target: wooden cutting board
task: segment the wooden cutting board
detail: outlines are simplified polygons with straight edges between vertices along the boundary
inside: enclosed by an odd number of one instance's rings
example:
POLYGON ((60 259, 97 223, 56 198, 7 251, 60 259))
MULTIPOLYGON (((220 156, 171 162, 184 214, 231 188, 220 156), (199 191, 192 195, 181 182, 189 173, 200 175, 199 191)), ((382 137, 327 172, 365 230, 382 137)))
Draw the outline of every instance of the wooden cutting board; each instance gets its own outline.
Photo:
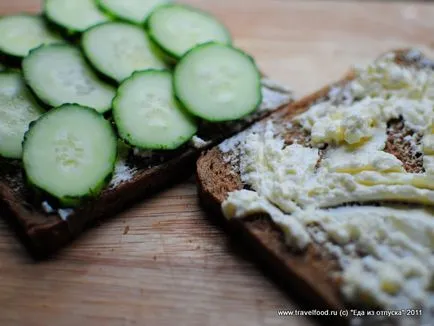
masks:
MULTIPOLYGON (((195 185, 193 179, 164 192, 94 229, 88 231, 77 241, 50 261, 39 263, 33 262, 8 228, 0 221, 0 325, 179 325, 191 326, 216 325, 317 325, 313 320, 278 317, 276 311, 283 308, 292 309, 300 308, 290 295, 285 294, 246 259, 247 255, 217 227, 208 222, 197 203, 195 185)), ((186 2, 210 11, 220 17, 232 31, 237 45, 255 56, 262 70, 274 78, 292 86, 300 96, 338 78, 354 63, 366 63, 382 52, 396 47, 419 46, 429 50, 434 44, 434 6, 422 3, 347 1, 233 0, 190 0, 186 2)), ((0 14, 25 11, 38 11, 40 4, 35 0, 8 1, 0 0, 0 14)))

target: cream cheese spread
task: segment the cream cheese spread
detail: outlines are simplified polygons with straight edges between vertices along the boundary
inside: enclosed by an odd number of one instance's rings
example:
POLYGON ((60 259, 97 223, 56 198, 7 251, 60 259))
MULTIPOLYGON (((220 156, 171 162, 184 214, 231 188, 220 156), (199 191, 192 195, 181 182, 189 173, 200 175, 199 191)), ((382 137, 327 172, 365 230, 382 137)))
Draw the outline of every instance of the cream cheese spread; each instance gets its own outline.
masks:
POLYGON ((194 135, 191 140, 191 143, 193 147, 197 149, 201 149, 205 148, 211 144, 212 143, 211 141, 207 141, 203 139, 196 135, 194 135))
POLYGON ((262 91, 262 102, 257 110, 260 112, 274 110, 284 105, 289 103, 293 98, 293 93, 290 89, 283 85, 277 82, 266 78, 261 79, 262 91))
POLYGON ((345 86, 351 100, 337 103, 331 99, 316 104, 293 120, 311 135, 311 148, 298 144, 286 145, 270 120, 262 130, 257 128, 237 142, 238 157, 236 162, 243 182, 251 189, 232 192, 221 206, 226 218, 240 218, 258 213, 267 213, 284 232, 286 241, 293 249, 303 250, 312 243, 318 243, 338 260, 341 270, 338 274, 342 281, 341 291, 348 301, 366 304, 375 304, 387 309, 426 308, 434 307, 434 188, 434 73, 430 70, 395 64, 394 54, 388 54, 367 67, 356 69, 356 78, 345 86), (387 128, 389 121, 402 118, 407 129, 422 135, 420 143, 415 145, 423 155, 424 173, 408 173, 398 157, 384 151, 388 137, 387 128), (372 202, 388 202, 378 206, 372 205, 372 202))

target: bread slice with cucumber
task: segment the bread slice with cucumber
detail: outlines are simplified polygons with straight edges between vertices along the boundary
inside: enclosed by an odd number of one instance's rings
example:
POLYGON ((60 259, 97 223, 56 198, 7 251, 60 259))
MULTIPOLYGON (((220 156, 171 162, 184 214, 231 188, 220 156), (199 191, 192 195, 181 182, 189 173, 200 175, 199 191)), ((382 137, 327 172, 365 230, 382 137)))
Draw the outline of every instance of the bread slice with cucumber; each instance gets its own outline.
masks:
POLYGON ((198 188, 203 208, 229 231, 238 243, 255 253, 252 258, 292 294, 314 309, 312 315, 337 325, 432 325, 434 321, 433 308, 433 265, 434 197, 432 183, 433 174, 434 62, 415 49, 388 52, 366 67, 356 68, 341 80, 302 99, 258 122, 246 130, 203 153, 197 163, 198 188))
MULTIPOLYGON (((120 138, 116 144, 113 125, 91 109, 77 105, 63 106, 50 110, 32 125, 25 138, 23 161, 7 157, 21 157, 19 135, 12 136, 8 147, 0 146, 0 196, 0 209, 3 217, 9 217, 25 237, 28 249, 34 254, 42 257, 58 250, 80 234, 84 228, 93 222, 114 215, 136 202, 188 177, 193 173, 195 162, 201 151, 242 130, 264 116, 287 105, 291 101, 292 95, 267 81, 263 87, 264 100, 259 110, 243 119, 221 123, 196 122, 187 112, 179 111, 176 99, 170 99, 171 105, 164 108, 158 97, 154 106, 148 109, 140 105, 143 99, 128 96, 133 89, 149 83, 158 90, 154 93, 164 98, 170 91, 170 72, 151 71, 136 74, 126 82, 127 87, 118 94, 115 105, 119 110, 128 109, 139 114, 135 118, 124 112, 118 115, 114 111, 114 121, 119 120, 119 135, 127 140, 128 145, 120 138), (113 150, 116 146, 119 153, 113 157, 113 150)), ((16 122, 12 116, 8 127, 20 129, 22 136, 27 128, 26 123, 40 116, 41 107, 36 104, 34 108, 16 122)), ((25 113, 30 109, 29 104, 16 101, 25 113)), ((148 92, 140 96, 154 96, 148 92)))
POLYGON ((292 92, 262 76, 253 58, 233 46, 226 28, 212 16, 196 9, 164 1, 142 2, 126 1, 123 7, 119 7, 120 2, 100 1, 99 7, 92 1, 45 0, 44 16, 12 16, 0 19, 0 29, 6 29, 8 37, 0 41, 0 49, 21 62, 21 70, 0 72, 0 112, 4 118, 0 123, 0 212, 5 212, 24 234, 32 251, 41 254, 52 253, 75 238, 90 223, 121 211, 137 201, 193 174, 195 161, 201 151, 242 130, 270 113, 283 107, 292 101, 292 92), (52 26, 75 35, 79 42, 72 42, 50 36, 52 26), (38 38, 24 35, 28 30, 37 29, 38 38), (123 20, 110 20, 109 12, 123 20), (16 40, 10 35, 23 35, 16 40), (148 19, 150 23, 142 24, 142 19, 148 19))

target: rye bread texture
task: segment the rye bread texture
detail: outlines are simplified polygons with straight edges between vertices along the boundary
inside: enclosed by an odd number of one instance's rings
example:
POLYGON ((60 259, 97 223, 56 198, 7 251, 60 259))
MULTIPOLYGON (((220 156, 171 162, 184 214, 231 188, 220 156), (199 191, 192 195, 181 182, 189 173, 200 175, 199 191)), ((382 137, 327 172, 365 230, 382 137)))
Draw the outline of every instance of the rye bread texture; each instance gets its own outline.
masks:
POLYGON ((120 152, 118 162, 111 183, 99 196, 74 209, 58 209, 50 205, 44 199, 38 198, 32 190, 26 183, 21 162, 8 160, 0 158, 0 217, 6 218, 14 228, 30 253, 37 258, 44 258, 52 254, 70 242, 80 234, 86 226, 125 210, 129 206, 140 200, 157 193, 158 191, 185 179, 194 173, 195 163, 202 150, 209 148, 226 138, 233 135, 273 112, 284 107, 292 101, 292 92, 281 85, 267 79, 263 79, 263 102, 256 112, 238 121, 213 124, 201 122, 197 136, 193 138, 191 142, 174 151, 149 152, 135 150, 124 146, 120 152))
MULTIPOLYGON (((345 301, 340 291, 340 279, 329 276, 340 269, 339 265, 335 259, 322 248, 314 242, 303 252, 294 251, 286 245, 283 233, 279 227, 266 215, 250 216, 242 219, 236 218, 227 220, 223 215, 221 206, 230 192, 247 188, 242 181, 236 164, 237 156, 236 150, 223 153, 221 147, 217 146, 203 153, 197 162, 197 170, 198 192, 203 208, 209 212, 209 216, 216 219, 241 243, 254 253, 253 259, 258 263, 291 293, 295 293, 303 298, 311 308, 324 310, 331 309, 338 311, 342 309, 363 308, 354 306, 345 301), (232 157, 230 162, 226 159, 228 155, 232 157)), ((287 145, 295 143, 309 146, 311 136, 302 129, 291 123, 293 117, 307 110, 313 104, 328 99, 333 89, 341 89, 354 78, 354 74, 351 70, 346 76, 336 83, 329 85, 310 95, 290 105, 284 110, 277 112, 262 120, 240 134, 228 140, 231 147, 235 147, 251 130, 260 129, 269 121, 273 121, 273 125, 281 127, 280 135, 284 138, 287 145)), ((394 155, 401 160, 406 171, 414 173, 423 173, 423 166, 421 156, 408 140, 412 132, 404 127, 403 122, 397 120, 389 122, 388 131, 388 138, 385 151, 394 155)), ((404 49, 395 51, 397 63, 404 65, 420 65, 434 67, 432 62, 417 51, 404 49)), ((333 317, 333 325, 347 325, 351 323, 350 316, 329 317, 320 319, 328 324, 333 317)), ((389 322, 370 320, 361 324, 366 325, 389 325, 389 322)))

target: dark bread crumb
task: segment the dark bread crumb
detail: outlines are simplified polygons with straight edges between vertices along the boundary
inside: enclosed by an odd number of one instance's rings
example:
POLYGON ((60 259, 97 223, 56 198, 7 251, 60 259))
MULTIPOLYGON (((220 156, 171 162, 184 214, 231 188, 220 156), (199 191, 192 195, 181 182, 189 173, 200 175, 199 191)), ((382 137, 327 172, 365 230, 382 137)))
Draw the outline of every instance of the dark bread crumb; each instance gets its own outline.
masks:
POLYGON ((287 145, 298 144, 308 147, 310 147, 311 139, 310 134, 302 128, 299 124, 295 124, 291 128, 286 130, 284 137, 285 142, 287 145))
POLYGON ((131 228, 127 225, 128 226, 125 226, 123 233, 123 235, 127 235, 130 229, 131 228))
POLYGON ((388 139, 386 145, 385 152, 392 154, 402 162, 406 171, 412 173, 424 173, 425 170, 423 166, 423 158, 422 153, 417 149, 422 137, 418 134, 406 127, 403 121, 396 120, 390 122, 387 131, 388 139))

